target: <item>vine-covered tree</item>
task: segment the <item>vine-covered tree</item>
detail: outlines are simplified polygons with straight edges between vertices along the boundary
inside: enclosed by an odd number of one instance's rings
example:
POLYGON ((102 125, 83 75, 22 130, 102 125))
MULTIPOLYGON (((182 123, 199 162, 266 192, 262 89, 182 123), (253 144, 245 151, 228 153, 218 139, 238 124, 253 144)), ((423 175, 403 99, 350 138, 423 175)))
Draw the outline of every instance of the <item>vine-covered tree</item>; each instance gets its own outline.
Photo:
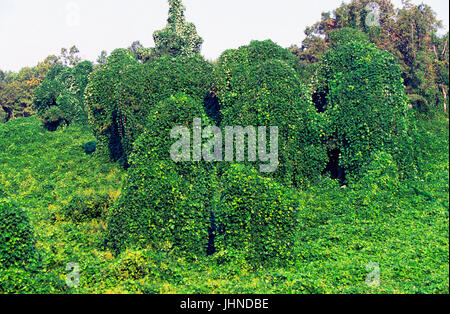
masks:
POLYGON ((325 149, 321 144, 321 138, 323 131, 321 117, 312 104, 309 90, 301 78, 303 74, 301 65, 289 51, 269 40, 264 41, 252 41, 249 46, 244 46, 238 49, 225 51, 218 61, 216 72, 216 92, 220 105, 221 126, 275 126, 279 126, 279 165, 276 172, 272 175, 282 182, 296 186, 306 186, 320 177, 321 171, 325 168, 327 158, 325 149))
POLYGON ((33 103, 41 120, 46 128, 50 130, 56 130, 59 126, 66 125, 73 123, 87 123, 87 113, 85 109, 83 96, 88 80, 88 76, 92 71, 92 63, 88 61, 84 61, 71 68, 66 66, 56 65, 52 68, 44 81, 34 90, 33 103))
POLYGON ((399 151, 399 144, 400 139, 407 137, 408 121, 406 117, 407 101, 401 76, 401 69, 396 59, 389 53, 379 49, 374 44, 361 41, 354 41, 335 47, 324 54, 318 68, 317 76, 314 80, 316 88, 314 99, 316 106, 325 115, 327 122, 327 145, 331 163, 335 162, 346 171, 351 179, 355 179, 359 176, 361 168, 370 161, 372 154, 377 151, 385 151, 394 155, 399 151))
POLYGON ((153 36, 155 44, 155 54, 160 55, 169 54, 173 56, 186 56, 199 53, 203 42, 203 40, 197 33, 195 25, 192 23, 186 22, 184 14, 185 8, 181 0, 169 0, 169 6, 170 6, 167 26, 163 29, 155 32, 153 36))
MULTIPOLYGON (((396 10, 391 0, 352 0, 349 4, 344 3, 332 12, 323 13, 320 21, 305 30, 306 37, 301 47, 293 46, 289 49, 304 63, 316 63, 326 51, 332 47, 333 43, 332 33, 336 30, 352 28, 366 34, 378 48, 388 51, 395 56, 401 67, 407 94, 413 106, 420 111, 428 111, 433 108, 438 108, 447 110, 448 96, 448 83, 446 84, 446 75, 441 73, 448 72, 448 59, 445 55, 447 38, 438 36, 437 31, 442 25, 431 8, 425 4, 416 5, 407 0, 403 1, 403 7, 396 10)), ((348 40, 356 40, 349 36, 348 40)))
POLYGON ((145 128, 146 120, 151 108, 163 100, 177 93, 182 92, 202 103, 212 84, 212 66, 199 55, 174 58, 169 54, 143 64, 137 61, 131 50, 123 49, 117 49, 109 56, 106 64, 96 69, 92 74, 86 89, 86 104, 89 115, 89 119, 98 140, 97 153, 113 160, 125 162, 132 150, 134 141, 138 138, 145 128))

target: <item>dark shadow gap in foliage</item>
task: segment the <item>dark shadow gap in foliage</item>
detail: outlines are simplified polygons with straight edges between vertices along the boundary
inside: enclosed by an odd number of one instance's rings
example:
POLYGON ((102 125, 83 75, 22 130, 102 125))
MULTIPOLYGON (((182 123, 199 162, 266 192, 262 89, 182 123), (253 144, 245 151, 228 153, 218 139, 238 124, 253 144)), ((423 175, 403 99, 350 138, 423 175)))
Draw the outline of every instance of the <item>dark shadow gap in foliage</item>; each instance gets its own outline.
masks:
POLYGON ((211 212, 210 221, 210 226, 208 227, 208 231, 209 237, 207 251, 207 255, 210 256, 216 253, 216 249, 215 242, 216 233, 217 229, 215 216, 213 212, 211 212))
POLYGON ((45 129, 51 132, 56 132, 58 128, 62 125, 62 122, 59 120, 55 121, 50 121, 45 123, 44 126, 45 129))
POLYGON ((327 103, 327 99, 326 95, 328 94, 328 91, 316 91, 312 96, 312 100, 315 106, 319 113, 323 113, 326 111, 327 103))
POLYGON ((344 168, 339 165, 339 158, 342 152, 338 149, 333 149, 328 152, 329 161, 326 168, 325 167, 324 173, 329 173, 331 178, 331 179, 335 179, 338 180, 343 185, 346 179, 346 173, 344 168))
POLYGON ((110 133, 109 150, 111 159, 115 162, 117 162, 126 169, 128 168, 128 163, 121 139, 118 129, 117 118, 117 114, 115 111, 113 114, 113 120, 112 118, 113 124, 111 130, 110 128, 110 133))
POLYGON ((91 141, 89 142, 84 144, 83 146, 84 152, 85 150, 86 155, 91 155, 96 151, 97 141, 91 141))
POLYGON ((222 119, 220 112, 220 103, 218 98, 213 88, 208 94, 205 98, 204 102, 204 106, 206 114, 206 115, 214 121, 215 121, 217 125, 220 125, 220 123, 222 119))

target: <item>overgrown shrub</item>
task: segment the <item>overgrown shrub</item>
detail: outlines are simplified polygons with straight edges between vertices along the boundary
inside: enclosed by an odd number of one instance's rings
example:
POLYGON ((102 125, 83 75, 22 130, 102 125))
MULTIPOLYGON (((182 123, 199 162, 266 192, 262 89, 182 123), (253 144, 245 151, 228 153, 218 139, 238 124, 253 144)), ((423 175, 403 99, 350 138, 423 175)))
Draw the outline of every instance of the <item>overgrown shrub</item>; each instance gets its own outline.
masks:
POLYGON ((17 268, 25 269, 32 268, 36 264, 38 257, 35 246, 35 241, 34 234, 27 216, 25 212, 20 208, 8 201, 0 200, 0 269, 17 268))
POLYGON ((239 49, 232 49, 224 51, 217 62, 215 82, 217 89, 217 95, 221 101, 221 107, 228 105, 221 100, 229 96, 226 94, 230 91, 236 91, 239 86, 236 86, 236 80, 234 81, 235 85, 231 82, 236 73, 246 73, 251 66, 255 66, 270 60, 281 60, 288 64, 301 77, 303 74, 303 67, 294 55, 288 50, 281 47, 270 40, 263 41, 252 41, 249 45, 240 47, 239 49))
POLYGON ((314 99, 317 107, 323 112, 329 124, 327 131, 329 151, 334 150, 338 151, 339 165, 345 169, 350 177, 357 177, 363 165, 369 163, 372 153, 376 151, 385 151, 389 153, 393 153, 400 138, 407 136, 408 123, 407 114, 407 100, 402 82, 400 66, 393 56, 388 52, 380 50, 370 43, 353 41, 347 44, 338 46, 325 53, 320 64, 316 81, 316 90, 314 99))
POLYGON ((286 263, 293 257, 292 255, 296 230, 298 205, 294 193, 290 190, 279 184, 272 179, 260 176, 257 171, 242 165, 232 165, 225 173, 222 178, 223 188, 222 197, 215 214, 219 232, 216 238, 216 247, 219 252, 239 252, 253 265, 273 265, 286 263))
POLYGON ((356 41, 369 43, 370 39, 368 35, 362 31, 357 29, 348 27, 344 27, 344 28, 336 30, 331 31, 329 35, 328 39, 332 47, 333 46, 337 46, 342 44, 346 44, 353 41, 356 41))
POLYGON ((202 118, 206 126, 208 121, 203 110, 203 103, 182 94, 178 94, 156 105, 149 117, 147 128, 134 145, 135 149, 130 159, 129 175, 123 189, 122 194, 109 217, 107 243, 116 253, 127 247, 135 246, 144 248, 150 246, 160 250, 169 251, 174 250, 186 256, 195 257, 206 255, 206 248, 208 244, 208 229, 209 225, 214 181, 214 173, 210 170, 210 165, 196 162, 186 162, 176 163, 172 161, 170 156, 171 138, 170 134, 173 127, 181 125, 190 126, 194 118, 202 118))
POLYGON ((244 59, 238 59, 230 72, 221 73, 227 82, 227 87, 223 86, 219 90, 222 121, 220 127, 233 126, 264 126, 268 127, 275 126, 279 128, 279 167, 273 175, 285 183, 297 186, 304 186, 317 180, 326 166, 327 156, 325 148, 322 144, 322 137, 324 133, 323 119, 316 110, 309 96, 310 93, 301 81, 293 65, 282 60, 283 56, 290 61, 287 56, 290 52, 275 48, 268 42, 259 43, 253 42, 250 48, 240 48, 246 56, 244 59), (260 45, 272 47, 273 54, 266 58, 256 54, 260 50, 251 51, 260 45))
POLYGON ((34 94, 33 103, 45 127, 53 131, 60 126, 72 123, 78 123, 87 124, 87 114, 84 104, 83 94, 88 81, 88 77, 93 68, 91 62, 86 61, 77 64, 75 67, 71 68, 58 65, 54 65, 47 75, 45 80, 35 89, 34 94))
POLYGON ((138 62, 128 50, 121 49, 113 52, 106 64, 94 72, 86 90, 87 105, 89 113, 90 121, 94 129, 94 133, 98 140, 97 154, 108 157, 114 160, 127 160, 131 153, 134 142, 144 130, 148 115, 155 104, 177 93, 182 92, 196 99, 203 101, 212 84, 212 67, 199 55, 175 58, 166 56, 150 61, 143 65, 138 62))
MULTIPOLYGON (((123 131, 119 126, 118 111, 119 101, 116 91, 120 86, 129 86, 133 83, 138 88, 138 96, 136 100, 136 112, 142 112, 141 97, 139 90, 144 85, 132 81, 139 78, 138 70, 140 65, 131 52, 125 49, 115 49, 108 58, 106 64, 96 69, 91 75, 85 93, 86 108, 88 112, 89 120, 98 143, 96 153, 99 157, 102 157, 116 161, 124 157, 124 150, 119 131, 123 131), (134 74, 130 78, 127 74, 134 74)), ((124 87, 119 89, 123 91, 124 87)))
POLYGON ((100 218, 104 217, 107 213, 108 209, 112 202, 109 196, 95 193, 91 195, 77 195, 64 207, 62 211, 65 216, 77 222, 87 221, 91 219, 100 218))

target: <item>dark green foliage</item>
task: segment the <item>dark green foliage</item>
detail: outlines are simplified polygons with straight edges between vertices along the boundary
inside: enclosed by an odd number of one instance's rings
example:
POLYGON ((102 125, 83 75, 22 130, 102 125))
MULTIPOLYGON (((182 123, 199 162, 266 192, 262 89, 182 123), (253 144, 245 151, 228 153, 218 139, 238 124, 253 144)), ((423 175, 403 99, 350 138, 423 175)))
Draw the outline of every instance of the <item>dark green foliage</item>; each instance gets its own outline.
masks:
POLYGON ((236 251, 253 265, 276 265, 291 261, 293 257, 294 241, 296 231, 298 203, 293 192, 269 178, 261 177, 256 170, 247 168, 241 165, 232 165, 222 177, 223 189, 222 196, 215 215, 219 229, 219 234, 216 239, 218 251, 232 254, 236 251))
POLYGON ((150 103, 155 104, 177 93, 183 93, 199 101, 203 101, 210 90, 213 82, 213 69, 211 65, 205 61, 203 57, 198 55, 187 57, 181 57, 175 58, 168 56, 164 56, 153 61, 149 62, 144 65, 145 85, 148 95, 150 103))
POLYGON ((248 71, 248 68, 270 60, 281 60, 285 62, 297 72, 302 78, 303 74, 303 68, 294 55, 288 50, 281 47, 270 40, 263 41, 252 41, 250 45, 241 47, 238 49, 232 49, 224 51, 217 62, 217 70, 216 81, 218 96, 221 99, 227 96, 224 94, 229 90, 233 90, 237 86, 232 85, 231 81, 236 72, 243 72, 248 71))
MULTIPOLYGON (((117 161, 123 157, 124 153, 119 131, 123 131, 121 127, 119 130, 118 118, 119 112, 118 86, 129 86, 133 84, 133 79, 139 78, 138 73, 129 78, 126 74, 134 74, 139 66, 138 62, 133 56, 131 52, 125 49, 115 49, 108 58, 106 64, 96 69, 91 75, 85 93, 86 108, 88 112, 89 120, 93 130, 94 134, 98 141, 96 154, 105 158, 117 161)), ((138 89, 142 86, 139 81, 135 85, 138 89)), ((139 105, 138 111, 142 108, 139 105)))
POLYGON ((155 44, 155 53, 159 56, 167 54, 174 57, 181 56, 188 56, 201 53, 200 51, 203 40, 197 33, 195 24, 186 22, 184 14, 185 8, 183 5, 181 0, 169 0, 169 6, 170 6, 167 26, 162 30, 155 32, 153 36, 155 44))
POLYGON ((7 201, 0 200, 0 268, 17 268, 26 269, 34 266, 38 259, 37 253, 35 247, 35 238, 27 216, 23 210, 17 206, 7 201))
POLYGON ((170 148, 173 141, 170 136, 171 129, 178 125, 191 126, 194 118, 203 118, 204 124, 209 123, 204 113, 203 103, 182 94, 178 94, 156 105, 150 115, 146 130, 134 144, 134 153, 131 158, 128 178, 119 201, 114 207, 108 222, 108 234, 107 238, 108 246, 117 252, 131 246, 145 247, 149 246, 166 251, 175 250, 184 256, 197 257, 206 255, 206 247, 208 243, 208 230, 212 198, 213 173, 205 164, 190 162, 174 163, 170 157, 170 148))
POLYGON ((327 158, 326 151, 321 142, 324 134, 323 120, 313 105, 308 90, 301 81, 295 68, 297 62, 290 52, 269 42, 253 42, 250 46, 227 52, 220 59, 227 60, 227 55, 235 55, 244 54, 245 56, 220 66, 219 82, 227 82, 226 86, 218 83, 218 92, 221 108, 220 112, 222 117, 221 126, 268 126, 277 126, 279 130, 279 157, 280 165, 274 175, 285 183, 303 186, 318 179, 326 166, 327 158), (259 53, 259 46, 271 48, 272 53, 262 57, 259 53))
POLYGON ((88 61, 84 61, 71 68, 58 65, 54 65, 43 82, 34 91, 33 103, 45 127, 52 131, 56 130, 59 126, 68 125, 72 123, 78 123, 87 124, 87 113, 85 109, 83 96, 85 88, 88 82, 88 77, 93 68, 92 63, 88 61))
POLYGON ((92 75, 86 91, 86 100, 89 113, 89 118, 98 141, 97 154, 116 160, 122 159, 125 163, 131 153, 133 143, 145 129, 147 117, 155 104, 177 93, 182 92, 196 99, 203 101, 212 84, 212 67, 199 55, 175 58, 166 55, 142 65, 135 59, 130 51, 123 49, 113 51, 105 65, 97 69, 92 75))
POLYGON ((408 122, 406 113, 407 105, 407 100, 402 83, 400 67, 394 57, 387 52, 379 50, 372 44, 361 42, 352 42, 332 49, 324 55, 318 72, 315 99, 317 107, 324 112, 329 124, 327 131, 328 135, 328 149, 340 151, 339 164, 352 176, 357 176, 362 166, 370 161, 370 157, 372 153, 379 150, 394 153, 400 138, 407 136, 408 122))
POLYGON ((14 203, 8 200, 2 200, 0 194, 0 294, 9 293, 50 293, 56 287, 61 288, 61 282, 55 276, 47 274, 42 268, 42 262, 41 257, 36 248, 36 237, 28 217, 24 210, 14 203))
POLYGON ((344 28, 337 30, 331 31, 328 39, 331 45, 331 46, 335 46, 343 44, 346 44, 352 41, 360 41, 369 43, 370 41, 369 36, 365 33, 360 30, 353 28, 348 27, 344 27, 344 28))
MULTIPOLYGON (((367 0, 352 0, 331 14, 323 14, 321 22, 307 29, 303 48, 291 49, 305 62, 314 62, 325 52, 321 62, 304 67, 289 52, 270 41, 253 42, 248 46, 226 52, 217 62, 214 85, 210 64, 198 55, 201 41, 192 25, 185 23, 181 1, 170 1, 169 26, 154 35, 157 48, 144 48, 136 42, 128 50, 117 50, 107 59, 103 53, 84 95, 96 139, 75 110, 83 92, 76 89, 78 76, 88 82, 89 62, 71 69, 56 65, 57 59, 50 58, 36 69, 25 69, 18 74, 0 72, 0 122, 10 120, 0 126, 0 293, 231 293, 235 294, 268 293, 448 293, 449 233, 449 116, 437 113, 443 102, 448 104, 448 38, 435 35, 435 16, 427 5, 415 6, 406 1, 402 10, 395 11, 389 0, 374 0, 382 9, 381 27, 365 26, 367 0), (280 165, 272 178, 254 169, 264 163, 241 163, 173 162, 169 152, 174 141, 169 134, 174 126, 186 126, 192 134, 193 118, 201 118, 203 128, 212 124, 211 119, 224 130, 225 126, 278 126, 280 130, 280 165), (47 132, 36 117, 13 119, 35 113, 29 107, 34 88, 41 83, 50 67, 54 68, 37 92, 41 106, 40 119, 52 132, 47 132), (68 262, 81 265, 80 287, 65 286, 68 262), (369 286, 364 279, 375 269, 367 265, 380 265, 381 286, 369 286), (127 174, 114 163, 106 162, 102 155, 130 166, 127 174), (322 176, 324 169, 331 172, 332 179, 322 176), (379 46, 380 51, 368 42, 368 37, 379 46), (407 86, 406 98, 401 73, 407 86), (408 101, 417 111, 407 109, 408 101)), ((63 49, 63 63, 77 65, 75 46, 69 53, 63 49)))
POLYGON ((101 194, 94 194, 90 195, 77 195, 64 207, 62 211, 65 216, 77 222, 81 222, 86 221, 93 219, 105 217, 110 206, 112 202, 109 196, 101 194))
POLYGON ((96 150, 97 142, 95 141, 91 141, 83 145, 84 150, 87 155, 89 155, 93 154, 96 150))

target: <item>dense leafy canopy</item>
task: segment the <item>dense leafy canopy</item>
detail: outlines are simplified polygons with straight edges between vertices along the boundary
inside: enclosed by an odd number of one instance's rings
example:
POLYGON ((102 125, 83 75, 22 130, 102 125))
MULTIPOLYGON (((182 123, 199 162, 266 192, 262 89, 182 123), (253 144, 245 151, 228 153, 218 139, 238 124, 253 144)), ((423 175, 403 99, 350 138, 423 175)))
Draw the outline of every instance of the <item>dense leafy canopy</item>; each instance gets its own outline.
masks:
POLYGON ((72 68, 56 65, 51 69, 46 78, 36 89, 34 93, 33 103, 40 118, 47 129, 54 130, 60 126, 72 123, 78 123, 87 124, 87 114, 84 103, 84 94, 85 88, 88 82, 88 77, 93 68, 91 62, 85 61, 78 64, 72 68))
POLYGON ((161 57, 142 65, 135 59, 130 51, 122 49, 113 52, 105 65, 96 69, 92 75, 86 90, 86 103, 89 114, 89 119, 99 143, 98 148, 98 154, 117 160, 123 158, 127 159, 131 153, 133 143, 144 130, 147 117, 153 106, 166 98, 179 92, 184 93, 200 101, 205 98, 212 83, 212 68, 200 55, 174 58, 170 56, 161 57))
POLYGON ((155 32, 153 36, 155 44, 155 53, 159 56, 167 54, 174 57, 181 56, 188 56, 196 54, 199 54, 203 40, 197 33, 195 24, 186 22, 184 14, 185 8, 181 1, 182 0, 169 0, 169 7, 170 5, 168 22, 167 26, 162 30, 155 32))
POLYGON ((222 178, 223 186, 221 201, 215 214, 218 227, 217 248, 222 256, 237 254, 249 261, 253 265, 283 264, 293 258, 293 250, 297 220, 297 204, 294 193, 271 179, 260 176, 256 170, 240 165, 232 165, 224 174, 222 178))
POLYGON ((221 127, 230 126, 277 126, 279 130, 279 160, 280 164, 275 176, 286 183, 298 186, 303 186, 317 179, 326 165, 327 157, 325 149, 321 144, 323 133, 322 119, 312 104, 309 91, 299 77, 300 68, 298 63, 289 52, 269 41, 261 42, 256 41, 235 51, 227 51, 220 58, 218 67, 217 92, 220 104, 221 127))
POLYGON ((183 94, 178 94, 159 103, 152 109, 146 129, 134 145, 135 149, 130 161, 129 175, 121 197, 111 213, 108 225, 108 245, 116 251, 124 250, 128 245, 143 247, 151 246, 163 250, 175 249, 187 256, 201 256, 206 254, 206 248, 208 244, 208 228, 210 219, 212 190, 211 185, 214 180, 213 173, 209 167, 197 162, 186 162, 176 163, 172 161, 170 156, 171 138, 171 128, 181 125, 192 126, 193 118, 203 118, 203 123, 209 124, 203 109, 203 103, 183 94))
POLYGON ((406 115, 407 101, 401 77, 401 70, 395 58, 387 52, 379 50, 372 44, 359 41, 354 41, 344 45, 340 45, 324 54, 317 76, 316 104, 328 120, 327 131, 329 152, 336 149, 339 153, 339 164, 353 176, 358 174, 362 166, 368 162, 372 153, 378 150, 384 150, 391 153, 395 152, 400 138, 407 136, 408 122, 406 115))

